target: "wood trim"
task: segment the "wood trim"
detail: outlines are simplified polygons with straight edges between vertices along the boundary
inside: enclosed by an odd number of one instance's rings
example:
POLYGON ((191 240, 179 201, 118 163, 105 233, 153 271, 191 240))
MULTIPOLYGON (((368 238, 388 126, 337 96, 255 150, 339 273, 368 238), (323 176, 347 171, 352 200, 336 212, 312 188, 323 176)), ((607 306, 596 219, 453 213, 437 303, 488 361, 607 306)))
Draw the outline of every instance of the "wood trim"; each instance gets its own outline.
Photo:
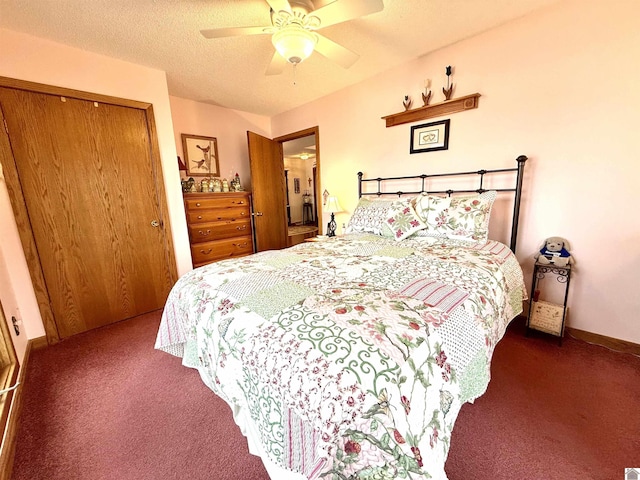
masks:
POLYGON ((565 329, 565 333, 570 336, 588 343, 596 344, 618 352, 631 354, 640 355, 640 345, 632 342, 598 334, 566 326, 565 329))
POLYGON ((78 99, 135 108, 145 110, 151 106, 151 103, 131 100, 105 95, 67 88, 54 86, 6 77, 0 76, 0 87, 4 87, 55 95, 70 97, 78 99))
MULTIPOLYGON (((293 140, 315 134, 318 135, 318 126, 310 127, 306 129, 291 133, 278 137, 274 138, 273 140, 278 142, 283 143, 287 141, 293 140)), ((317 138, 315 142, 317 143, 317 138)), ((317 144, 316 146, 317 149, 317 144)))
POLYGON ((39 350, 47 347, 48 346, 47 337, 45 336, 41 336, 28 340, 31 344, 31 348, 34 350, 39 350))
POLYGON ((166 260, 168 264, 171 285, 175 284, 178 280, 177 267, 172 232, 165 188, 164 178, 162 168, 162 164, 155 122, 154 110, 152 105, 148 105, 146 109, 146 116, 151 150, 150 155, 154 171, 153 173, 156 186, 157 197, 156 202, 159 206, 160 210, 160 222, 164 229, 166 260))
POLYGON ((382 117, 381 118, 386 121, 386 127, 390 127, 434 117, 439 116, 446 115, 476 108, 478 107, 480 94, 476 93, 455 99, 450 100, 409 110, 403 112, 382 117))
MULTIPOLYGON (((34 340, 28 340, 22 364, 19 369, 18 381, 20 382, 20 387, 15 390, 7 426, 4 432, 4 437, 2 441, 2 451, 0 451, 0 480, 10 480, 12 476, 12 471, 14 459, 18 424, 22 410, 23 400, 23 392, 27 368, 31 351, 34 347, 34 340)), ((46 337, 39 337, 38 341, 42 344, 41 339, 46 337)))
MULTIPOLYGON (((47 339, 51 343, 56 343, 60 340, 43 273, 41 263, 34 236, 17 168, 7 133, 1 128, 0 133, 0 161, 4 171, 5 181, 27 264, 39 309, 47 339)), ((0 107, 0 117, 5 118, 0 107)))

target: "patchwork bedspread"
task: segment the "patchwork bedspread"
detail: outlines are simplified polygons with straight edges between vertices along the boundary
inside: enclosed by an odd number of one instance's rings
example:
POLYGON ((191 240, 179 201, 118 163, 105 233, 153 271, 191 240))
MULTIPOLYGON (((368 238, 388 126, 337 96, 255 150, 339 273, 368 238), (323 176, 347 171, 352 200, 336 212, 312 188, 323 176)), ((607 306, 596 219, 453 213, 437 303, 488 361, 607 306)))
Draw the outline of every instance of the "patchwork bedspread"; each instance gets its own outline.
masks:
POLYGON ((492 352, 511 319, 520 313, 525 292, 520 266, 506 245, 492 241, 482 246, 426 238, 397 241, 378 236, 355 234, 207 265, 182 276, 173 289, 166 304, 155 347, 183 358, 184 365, 197 368, 208 387, 234 407, 246 408, 260 433, 260 446, 272 462, 310 478, 347 479, 446 478, 444 470, 452 429, 462 404, 483 394, 489 381, 492 352))

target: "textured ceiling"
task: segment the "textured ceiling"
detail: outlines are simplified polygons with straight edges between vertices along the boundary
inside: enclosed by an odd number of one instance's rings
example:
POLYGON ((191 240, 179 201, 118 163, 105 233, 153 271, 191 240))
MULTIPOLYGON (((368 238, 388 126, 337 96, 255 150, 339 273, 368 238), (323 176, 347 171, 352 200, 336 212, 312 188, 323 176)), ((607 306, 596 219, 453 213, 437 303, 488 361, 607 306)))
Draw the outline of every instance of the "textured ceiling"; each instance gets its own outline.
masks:
POLYGON ((360 58, 350 69, 344 69, 317 53, 300 64, 295 73, 290 65, 278 76, 264 76, 274 51, 269 35, 205 39, 199 30, 225 27, 270 25, 269 5, 263 0, 0 0, 0 27, 41 37, 86 50, 166 71, 170 95, 240 110, 270 116, 289 110, 403 63, 531 12, 559 0, 384 0, 384 11, 322 29, 318 32, 360 54, 360 58))

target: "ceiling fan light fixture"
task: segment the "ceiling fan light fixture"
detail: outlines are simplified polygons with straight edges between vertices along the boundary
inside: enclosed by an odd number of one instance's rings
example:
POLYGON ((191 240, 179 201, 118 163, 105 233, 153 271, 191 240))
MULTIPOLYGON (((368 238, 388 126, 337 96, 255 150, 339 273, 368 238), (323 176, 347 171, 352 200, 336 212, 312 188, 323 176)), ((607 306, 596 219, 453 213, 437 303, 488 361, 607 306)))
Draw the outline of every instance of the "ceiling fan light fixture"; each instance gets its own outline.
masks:
POLYGON ((317 36, 309 30, 297 25, 290 25, 275 33, 272 38, 272 42, 278 53, 290 63, 297 64, 309 57, 312 53, 317 42, 317 36))

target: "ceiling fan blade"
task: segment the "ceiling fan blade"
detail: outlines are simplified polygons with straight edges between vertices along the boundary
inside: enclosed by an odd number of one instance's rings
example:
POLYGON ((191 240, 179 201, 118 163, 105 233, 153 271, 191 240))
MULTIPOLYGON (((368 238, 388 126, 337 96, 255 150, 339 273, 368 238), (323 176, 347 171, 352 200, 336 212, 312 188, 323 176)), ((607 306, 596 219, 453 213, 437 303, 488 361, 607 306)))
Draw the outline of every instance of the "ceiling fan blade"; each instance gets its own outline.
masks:
POLYGON ((350 67, 359 59, 359 55, 354 52, 317 33, 318 39, 315 49, 316 51, 346 69, 350 67))
POLYGON ((337 0, 315 10, 309 14, 318 17, 321 21, 320 28, 322 28, 381 11, 385 8, 382 0, 337 0))
POLYGON ((271 61, 265 72, 265 75, 269 76, 282 74, 285 68, 288 63, 277 51, 275 51, 271 61))
POLYGON ((250 35, 269 34, 274 32, 273 26, 261 26, 259 27, 236 27, 201 30, 200 32, 206 39, 238 36, 250 35))
POLYGON ((292 10, 288 0, 266 0, 266 1, 269 5, 273 11, 277 13, 284 10, 292 14, 292 10))

